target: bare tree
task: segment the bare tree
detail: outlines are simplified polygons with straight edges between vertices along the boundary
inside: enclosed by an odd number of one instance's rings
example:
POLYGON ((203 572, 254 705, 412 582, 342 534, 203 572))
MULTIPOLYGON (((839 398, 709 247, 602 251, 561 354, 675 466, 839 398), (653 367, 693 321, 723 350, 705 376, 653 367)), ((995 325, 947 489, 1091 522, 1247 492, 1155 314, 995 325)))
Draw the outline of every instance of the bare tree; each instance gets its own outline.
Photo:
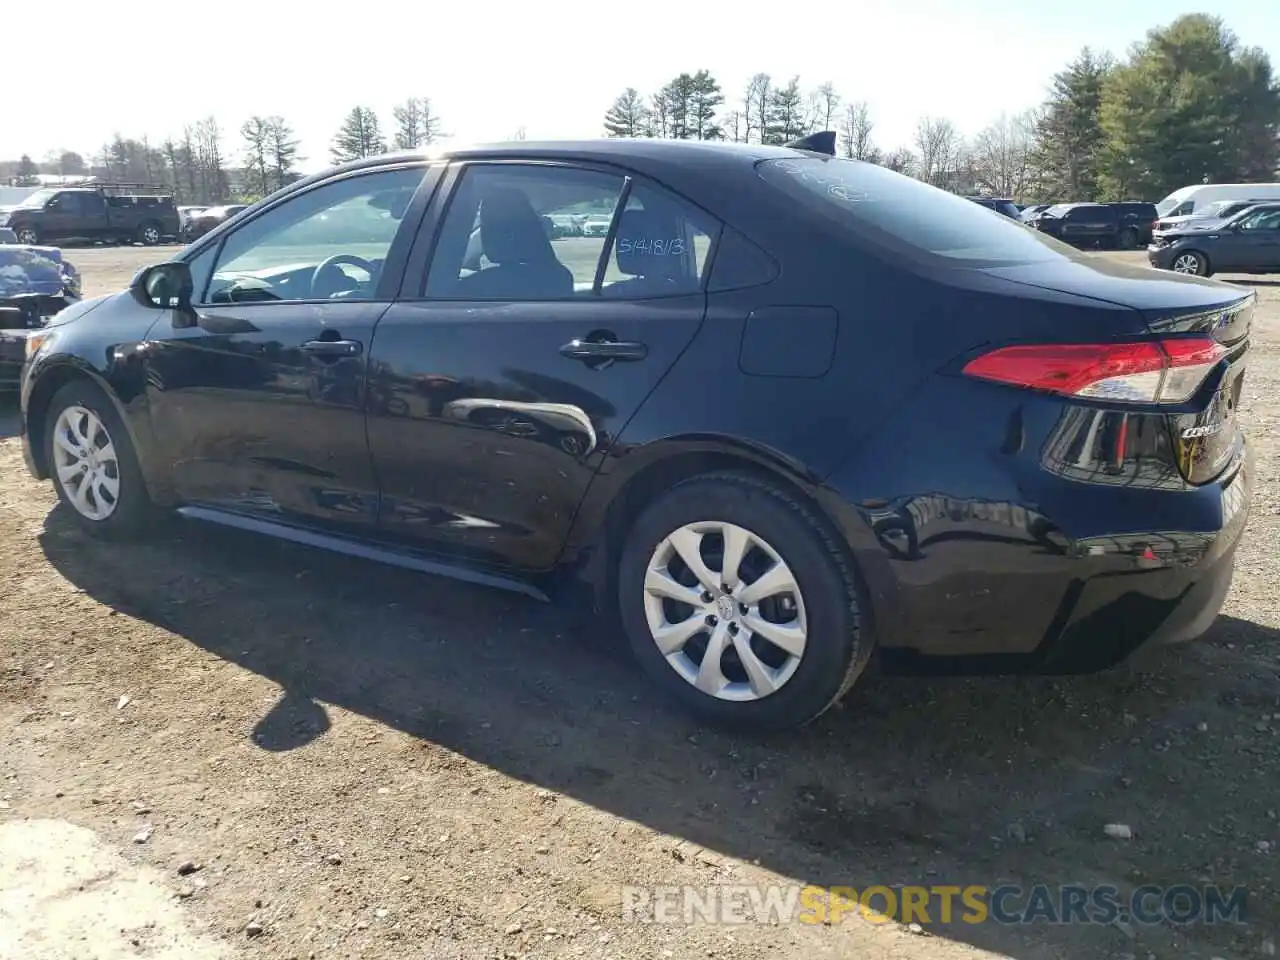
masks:
POLYGON ((810 131, 835 131, 838 120, 838 113, 841 97, 829 80, 824 83, 810 94, 810 117, 808 125, 810 131))
POLYGON ((945 186, 955 172, 962 146, 959 133, 951 122, 945 118, 925 117, 918 122, 914 142, 919 154, 916 175, 924 181, 936 186, 945 186))
POLYGON ((252 185, 260 196, 265 196, 271 192, 269 150, 268 146, 269 124, 266 118, 255 115, 246 120, 241 128, 241 135, 244 141, 243 154, 243 163, 246 175, 251 179, 252 185))
POLYGON ((907 148, 898 148, 885 155, 880 164, 886 168, 895 172, 908 175, 912 174, 917 165, 917 159, 911 150, 907 148))
POLYGON ((764 142, 767 138, 772 97, 772 81, 770 75, 763 73, 757 73, 749 81, 743 96, 743 119, 742 142, 764 142))
POLYGON ((1026 192, 1030 175, 1030 156, 1034 141, 1034 120, 1026 114, 1011 117, 1003 113, 996 122, 979 133, 974 140, 972 157, 975 179, 978 187, 1002 198, 1020 197, 1026 192))
POLYGON ((441 136, 441 119, 435 112, 430 97, 412 97, 393 108, 393 117, 397 125, 394 141, 395 149, 411 150, 431 145, 441 136))
POLYGON ((872 142, 871 136, 874 126, 870 118, 868 105, 864 100, 846 104, 841 124, 844 154, 847 158, 878 163, 881 158, 881 152, 872 142))

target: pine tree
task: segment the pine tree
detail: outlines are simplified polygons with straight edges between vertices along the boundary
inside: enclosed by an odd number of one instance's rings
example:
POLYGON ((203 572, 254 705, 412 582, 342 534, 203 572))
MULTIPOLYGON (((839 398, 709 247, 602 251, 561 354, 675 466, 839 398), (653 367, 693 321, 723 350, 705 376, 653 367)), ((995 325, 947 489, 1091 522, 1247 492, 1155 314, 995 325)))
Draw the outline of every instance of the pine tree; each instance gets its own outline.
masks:
POLYGON ((1053 78, 1050 95, 1036 129, 1032 163, 1037 172, 1043 198, 1053 200, 1093 199, 1097 194, 1099 175, 1105 138, 1100 120, 1103 85, 1114 64, 1108 56, 1096 54, 1086 46, 1075 60, 1053 78))
POLYGON ((687 120, 690 134, 694 139, 705 140, 714 140, 723 139, 725 133, 717 121, 718 112, 725 100, 719 84, 707 70, 703 69, 696 72, 691 79, 691 84, 687 120))
POLYGON ((765 135, 761 142, 776 144, 785 144, 806 135, 806 119, 804 115, 804 99, 798 77, 793 77, 785 87, 774 88, 769 96, 766 117, 765 135))
POLYGON ((386 142, 380 130, 379 122, 374 111, 368 108, 357 106, 350 111, 332 142, 331 155, 334 163, 339 164, 366 157, 377 155, 386 151, 386 142))
POLYGON ((274 184, 277 189, 297 179, 297 175, 293 170, 294 165, 303 159, 299 152, 299 141, 296 137, 292 128, 282 116, 274 115, 267 118, 266 141, 265 146, 274 180, 274 184))
POLYGON ((618 96, 605 114, 604 125, 606 136, 613 138, 635 138, 649 134, 650 113, 643 97, 635 88, 629 87, 618 96))

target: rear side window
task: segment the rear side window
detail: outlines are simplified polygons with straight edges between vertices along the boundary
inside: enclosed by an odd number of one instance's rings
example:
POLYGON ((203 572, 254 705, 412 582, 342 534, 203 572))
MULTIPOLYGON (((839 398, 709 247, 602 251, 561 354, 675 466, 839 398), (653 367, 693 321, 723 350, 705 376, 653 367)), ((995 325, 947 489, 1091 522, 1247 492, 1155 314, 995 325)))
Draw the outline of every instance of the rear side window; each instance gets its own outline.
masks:
POLYGON ((1012 265, 1078 256, 1074 251, 1008 217, 992 216, 990 211, 969 200, 875 165, 841 158, 804 157, 761 161, 757 169, 762 179, 800 203, 836 221, 864 239, 903 254, 958 266, 1012 265))

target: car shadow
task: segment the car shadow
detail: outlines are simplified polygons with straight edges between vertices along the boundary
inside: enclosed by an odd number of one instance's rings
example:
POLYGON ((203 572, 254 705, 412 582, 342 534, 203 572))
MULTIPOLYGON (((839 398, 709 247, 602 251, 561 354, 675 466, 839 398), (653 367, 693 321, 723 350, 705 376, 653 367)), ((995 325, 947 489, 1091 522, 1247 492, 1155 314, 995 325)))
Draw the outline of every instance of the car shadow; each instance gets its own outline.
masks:
POLYGON ((21 416, 19 403, 16 394, 12 392, 0 393, 0 440, 10 439, 19 436, 21 431, 21 416))
MULTIPOLYGON (((618 640, 596 619, 522 598, 191 522, 180 522, 153 543, 114 545, 88 540, 55 507, 39 537, 48 560, 74 585, 119 612, 150 622, 279 685, 283 697, 252 726, 252 741, 265 752, 289 751, 312 743, 330 727, 326 704, 349 710, 518 778, 699 846, 761 865, 799 882, 826 885, 1047 885, 1211 882, 1265 893, 1250 900, 1250 923, 1277 926, 1273 858, 1255 855, 1255 840, 1275 836, 1276 724, 1261 733, 1254 724, 1277 707, 1275 654, 1280 631, 1223 616, 1201 644, 1151 654, 1151 663, 1087 677, 929 680, 868 675, 842 707, 804 730, 770 738, 739 738, 699 726, 658 699, 618 640), (1105 823, 1131 823, 1137 837, 1126 844, 1106 837, 1105 823)), ((956 922, 933 924, 929 932, 1024 960, 1133 952, 1132 931, 956 922)), ((1227 933, 1201 924, 1178 934, 1182 946, 1227 933)))

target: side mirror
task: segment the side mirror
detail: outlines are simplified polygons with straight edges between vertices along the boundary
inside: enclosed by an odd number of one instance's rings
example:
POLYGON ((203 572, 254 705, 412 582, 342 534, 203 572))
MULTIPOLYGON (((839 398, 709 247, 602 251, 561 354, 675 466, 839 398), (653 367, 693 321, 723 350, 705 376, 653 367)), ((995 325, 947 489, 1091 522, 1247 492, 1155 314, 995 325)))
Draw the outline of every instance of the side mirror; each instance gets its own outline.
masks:
POLYGON ((140 305, 154 309, 171 309, 184 306, 189 308, 193 292, 193 279, 188 265, 178 260, 149 266, 139 271, 131 281, 129 289, 133 297, 140 305))
POLYGON ((144 268, 135 275, 129 287, 129 291, 136 302, 150 309, 175 310, 175 326, 192 326, 195 318, 192 303, 194 282, 188 264, 180 261, 171 261, 144 268))

